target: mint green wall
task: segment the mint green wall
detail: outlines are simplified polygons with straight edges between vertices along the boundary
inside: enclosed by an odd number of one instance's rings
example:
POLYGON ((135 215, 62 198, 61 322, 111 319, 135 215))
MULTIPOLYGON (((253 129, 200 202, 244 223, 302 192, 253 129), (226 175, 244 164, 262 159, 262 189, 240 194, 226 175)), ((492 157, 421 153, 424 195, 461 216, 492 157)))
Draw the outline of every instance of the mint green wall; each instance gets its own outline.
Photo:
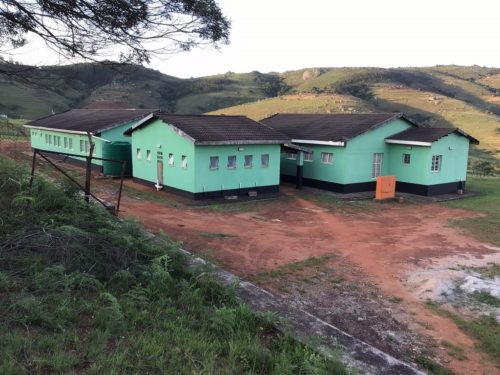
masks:
MULTIPOLYGON (((88 141, 87 135, 68 133, 61 131, 53 131, 29 128, 32 148, 57 152, 63 152, 85 156, 87 153, 80 151, 80 140, 88 141), (64 138, 72 139, 72 148, 64 148, 64 138), (60 136, 60 146, 54 145, 54 136, 60 136), (52 138, 52 144, 46 143, 45 135, 50 135, 52 138)), ((93 156, 98 157, 102 157, 102 152, 104 141, 93 137, 93 141, 95 145, 93 156)), ((93 163, 97 165, 102 165, 102 161, 98 160, 94 160, 93 163)))
MULTIPOLYGON (((309 144, 299 144, 305 147, 312 149, 314 154, 312 162, 304 161, 303 176, 307 178, 343 184, 367 182, 373 181, 372 176, 373 153, 383 153, 382 170, 382 174, 388 174, 389 170, 389 147, 385 142, 385 138, 399 132, 411 127, 409 123, 401 119, 397 119, 376 129, 367 132, 346 142, 346 146, 329 146, 309 144), (321 160, 321 152, 329 152, 334 154, 332 164, 323 164, 321 160)), ((287 159, 285 152, 281 156, 281 164, 282 174, 295 176, 296 172, 296 161, 287 159)))
POLYGON ((132 134, 132 161, 134 177, 157 183, 157 151, 163 152, 164 185, 193 193, 197 193, 259 186, 274 185, 279 185, 279 167, 280 145, 242 145, 196 146, 189 140, 177 133, 173 127, 158 120, 141 129, 135 130, 132 134), (210 171, 209 164, 211 156, 219 156, 219 169, 210 171), (236 169, 227 169, 227 156, 236 155, 236 169), (244 168, 244 155, 253 155, 253 168, 244 168), (261 154, 269 154, 269 165, 266 169, 261 167, 261 154), (188 165, 186 169, 181 167, 181 155, 187 156, 188 165), (174 166, 168 166, 168 157, 170 153, 174 154, 175 160, 174 166), (151 150, 152 156, 150 162, 146 158, 146 150, 151 150), (137 159, 137 148, 141 149, 141 159, 137 159))
POLYGON ((385 138, 405 130, 411 127, 409 123, 401 119, 397 119, 378 128, 369 131, 351 140, 347 141, 346 148, 346 169, 344 181, 345 184, 366 182, 374 181, 372 175, 373 153, 383 153, 382 166, 382 175, 390 175, 390 166, 389 145, 385 143, 385 138))
POLYGON ((191 192, 195 192, 194 177, 195 169, 194 144, 190 141, 176 133, 173 128, 160 120, 156 120, 144 128, 136 130, 132 133, 132 156, 133 176, 145 180, 156 183, 157 181, 157 151, 163 152, 163 181, 164 185, 191 192), (187 168, 181 168, 181 155, 187 155, 187 168), (170 153, 174 154, 175 160, 173 167, 168 165, 168 156, 170 153), (151 160, 147 161, 146 154, 147 150, 151 150, 151 160), (137 159, 137 148, 141 148, 141 159, 137 159))
POLYGON ((130 143, 131 142, 131 138, 123 135, 123 133, 139 121, 135 121, 129 122, 111 129, 104 131, 100 134, 100 137, 113 142, 117 141, 122 142, 130 143))
POLYGON ((279 185, 280 165, 280 145, 221 145, 219 146, 196 146, 195 179, 195 192, 204 192, 243 188, 251 188, 259 186, 279 185), (209 161, 211 156, 219 156, 219 168, 216 170, 209 170, 209 161), (244 159, 245 155, 253 155, 253 164, 251 168, 244 168, 244 159), (228 156, 236 156, 236 169, 231 169, 227 168, 228 156), (261 167, 261 155, 269 154, 269 163, 268 167, 261 167))
POLYGON ((421 146, 413 146, 390 144, 390 174, 395 175, 397 181, 427 185, 432 185, 466 180, 467 164, 469 148, 469 140, 463 136, 453 133, 433 143, 431 147, 421 146), (437 172, 431 172, 432 155, 442 155, 441 169, 437 172), (403 154, 410 154, 410 164, 403 164, 403 154))
MULTIPOLYGON (((306 144, 299 144, 313 151, 313 162, 305 160, 303 162, 303 177, 306 178, 332 182, 339 183, 344 183, 345 177, 345 166, 348 161, 346 159, 346 151, 345 147, 339 146, 333 146, 306 144), (322 152, 329 153, 333 153, 333 164, 326 164, 322 163, 321 154, 322 152)), ((297 160, 287 159, 287 153, 281 153, 281 173, 287 175, 295 176, 296 172, 297 160)))

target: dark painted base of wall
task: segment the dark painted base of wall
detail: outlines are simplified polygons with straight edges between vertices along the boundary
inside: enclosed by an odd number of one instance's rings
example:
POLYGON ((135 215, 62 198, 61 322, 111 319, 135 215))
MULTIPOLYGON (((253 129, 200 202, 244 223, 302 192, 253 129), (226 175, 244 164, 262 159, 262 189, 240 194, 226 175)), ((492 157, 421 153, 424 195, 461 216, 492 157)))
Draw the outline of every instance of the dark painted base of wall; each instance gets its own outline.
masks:
MULTIPOLYGON (((413 194, 427 196, 447 194, 453 194, 457 193, 458 189, 465 189, 465 182, 456 181, 456 182, 432 185, 425 185, 401 182, 396 182, 396 191, 413 194)), ((352 193, 370 191, 375 191, 376 187, 376 181, 371 182, 350 184, 341 184, 306 178, 303 178, 303 185, 341 193, 352 193)), ((281 175, 281 180, 287 182, 296 183, 296 176, 281 175)))
POLYGON ((425 185, 409 183, 401 182, 396 182, 396 189, 398 192, 402 192, 414 194, 418 195, 429 196, 447 194, 456 194, 459 189, 463 189, 465 192, 465 181, 458 181, 456 182, 448 183, 432 185, 425 185))
MULTIPOLYGON (((303 178, 303 185, 341 193, 352 193, 368 191, 375 191, 376 186, 375 182, 357 183, 351 184, 341 184, 330 182, 312 179, 307 178, 303 178)), ((281 180, 288 182, 296 183, 296 177, 287 175, 281 175, 281 180)))
MULTIPOLYGON (((162 191, 170 192, 195 200, 215 198, 222 198, 226 196, 236 195, 238 196, 243 195, 247 195, 251 191, 256 191, 258 195, 267 194, 274 194, 279 193, 279 185, 264 186, 260 186, 253 188, 230 189, 218 191, 205 192, 199 193, 194 193, 190 192, 180 189, 164 185, 162 191)), ((140 184, 156 189, 155 184, 150 181, 134 177, 132 180, 140 184)))

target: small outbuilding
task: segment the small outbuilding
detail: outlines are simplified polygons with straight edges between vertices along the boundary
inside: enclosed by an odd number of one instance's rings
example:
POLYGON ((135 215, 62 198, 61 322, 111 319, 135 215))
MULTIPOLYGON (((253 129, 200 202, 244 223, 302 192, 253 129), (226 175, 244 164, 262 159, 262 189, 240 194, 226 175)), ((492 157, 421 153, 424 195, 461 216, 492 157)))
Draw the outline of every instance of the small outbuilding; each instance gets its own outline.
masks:
MULTIPOLYGON (((82 164, 90 149, 89 134, 94 145, 93 157, 117 160, 126 160, 128 168, 128 173, 131 174, 131 153, 130 138, 124 136, 123 131, 146 120, 153 115, 154 110, 114 109, 73 109, 61 113, 35 120, 24 126, 30 130, 31 146, 35 149, 45 151, 75 155, 64 159, 77 164, 82 164)), ((118 175, 121 170, 120 164, 93 159, 92 163, 94 168, 105 174, 112 175, 118 175)))
POLYGON ((281 173, 284 180, 292 181, 303 180, 303 184, 343 193, 349 193, 375 190, 377 176, 392 175, 396 177, 396 190, 424 195, 452 193, 465 188, 469 143, 478 144, 477 140, 459 129, 451 128, 426 128, 420 127, 399 113, 343 114, 277 114, 260 121, 287 135, 293 143, 311 149, 305 153, 283 152, 281 158, 281 173))
POLYGON ((286 136, 270 127, 243 116, 189 115, 178 115, 162 113, 157 113, 149 119, 127 130, 125 134, 131 137, 132 149, 133 176, 134 180, 159 189, 171 190, 196 199, 247 194, 275 193, 279 191, 280 175, 280 146, 290 140, 286 136))

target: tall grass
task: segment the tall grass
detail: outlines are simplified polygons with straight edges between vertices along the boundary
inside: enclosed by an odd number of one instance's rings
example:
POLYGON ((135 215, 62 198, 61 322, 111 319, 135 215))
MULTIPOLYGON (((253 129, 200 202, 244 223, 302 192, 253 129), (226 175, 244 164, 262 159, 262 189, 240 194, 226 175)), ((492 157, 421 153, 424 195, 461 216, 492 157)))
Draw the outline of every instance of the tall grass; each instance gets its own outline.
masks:
POLYGON ((85 204, 75 191, 40 179, 29 190, 26 172, 6 159, 0 158, 0 316, 2 327, 0 331, 0 374, 58 372, 117 373, 216 374, 310 374, 338 374, 347 372, 340 363, 328 360, 307 347, 274 330, 268 319, 253 314, 248 307, 240 302, 232 289, 223 287, 208 270, 194 271, 186 267, 177 244, 166 239, 161 242, 152 242, 145 237, 136 223, 130 221, 120 222, 99 207, 85 204))

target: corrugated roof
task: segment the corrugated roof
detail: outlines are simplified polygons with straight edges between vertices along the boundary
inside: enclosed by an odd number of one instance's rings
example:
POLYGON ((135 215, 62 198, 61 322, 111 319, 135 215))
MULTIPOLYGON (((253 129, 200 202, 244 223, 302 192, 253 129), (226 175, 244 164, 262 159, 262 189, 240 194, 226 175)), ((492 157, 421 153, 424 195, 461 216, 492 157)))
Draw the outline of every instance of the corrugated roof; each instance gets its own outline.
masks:
MULTIPOLYGON (((161 113, 157 113, 154 118, 159 119, 168 124, 172 125, 194 140, 195 144, 201 145, 206 144, 215 144, 270 143, 278 144, 289 141, 289 138, 285 135, 264 124, 255 121, 243 116, 207 115, 182 115, 161 113)), ((129 129, 125 134, 130 134, 137 129, 147 126, 148 121, 133 129, 129 129)))
POLYGON ((343 113, 339 114, 277 114, 260 121, 285 134, 293 139, 321 141, 342 141, 351 139, 371 129, 375 128, 388 122, 393 119, 403 117, 398 113, 386 113, 348 114, 343 113))
POLYGON ((443 137, 448 135, 452 133, 456 133, 460 135, 464 136, 469 139, 473 143, 478 145, 479 141, 473 137, 466 133, 460 129, 456 128, 436 128, 432 127, 430 128, 418 127, 416 128, 410 128, 402 132, 393 135, 385 139, 388 139, 386 140, 399 141, 420 142, 431 143, 436 141, 443 137))
POLYGON ((28 123, 29 126, 33 126, 61 130, 88 132, 96 134, 103 130, 111 128, 132 121, 140 119, 156 111, 151 109, 138 110, 128 109, 74 109, 64 112, 39 119, 28 123))

